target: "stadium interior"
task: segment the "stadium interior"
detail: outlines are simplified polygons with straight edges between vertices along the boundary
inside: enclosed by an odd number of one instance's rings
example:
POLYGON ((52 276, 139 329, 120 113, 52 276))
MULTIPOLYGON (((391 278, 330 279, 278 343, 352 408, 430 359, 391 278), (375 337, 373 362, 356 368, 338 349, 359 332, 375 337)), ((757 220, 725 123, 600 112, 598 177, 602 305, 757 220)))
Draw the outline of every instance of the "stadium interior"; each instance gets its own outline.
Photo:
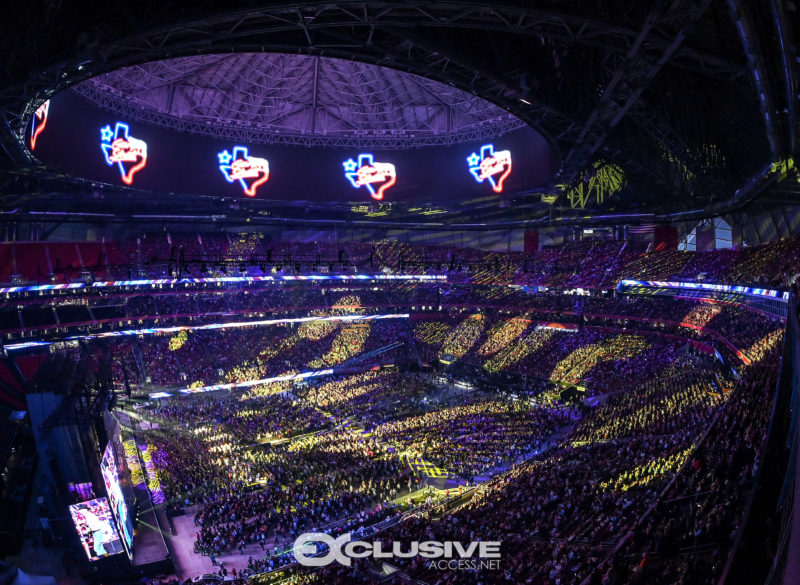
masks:
POLYGON ((793 0, 691 0, 624 2, 610 0, 251 2, 117 2, 34 0, 3 9, 0 110, 0 585, 461 585, 788 585, 800 582, 800 485, 797 481, 800 399, 800 122, 800 14, 793 0))

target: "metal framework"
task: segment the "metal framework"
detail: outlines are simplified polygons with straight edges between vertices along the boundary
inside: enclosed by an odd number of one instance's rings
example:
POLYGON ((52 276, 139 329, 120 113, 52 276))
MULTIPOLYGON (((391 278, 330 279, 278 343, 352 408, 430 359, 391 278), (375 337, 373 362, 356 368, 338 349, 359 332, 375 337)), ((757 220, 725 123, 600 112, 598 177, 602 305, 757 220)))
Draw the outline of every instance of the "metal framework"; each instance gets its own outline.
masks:
MULTIPOLYGON (((183 27, 165 27, 98 47, 81 66, 60 65, 29 82, 27 91, 38 90, 38 97, 16 122, 27 120, 35 107, 55 91, 89 76, 117 69, 131 64, 200 52, 256 51, 297 52, 353 58, 401 69, 462 87, 507 109, 535 127, 540 126, 554 141, 571 143, 581 131, 568 116, 538 99, 526 99, 535 105, 532 112, 519 100, 532 95, 519 80, 508 80, 497 74, 489 75, 459 55, 440 51, 410 32, 416 28, 438 31, 459 30, 496 32, 538 38, 554 38, 573 44, 583 44, 619 54, 628 53, 636 41, 637 31, 610 23, 553 11, 513 7, 491 7, 462 2, 433 7, 418 2, 396 3, 343 2, 335 5, 310 3, 229 13, 200 20, 183 27)), ((729 76, 741 70, 737 65, 717 56, 688 49, 676 52, 672 63, 701 69, 706 73, 729 76)), ((664 47, 662 40, 653 39, 655 47, 664 47)))
POLYGON ((152 65, 188 70, 175 79, 167 79, 144 66, 105 75, 77 85, 74 89, 101 108, 118 113, 128 119, 164 126, 178 131, 249 143, 403 149, 489 140, 525 126, 525 122, 489 103, 455 88, 396 71, 352 62, 298 55, 257 55, 214 56, 214 72, 209 75, 203 62, 186 64, 183 58, 152 65), (243 81, 249 71, 242 71, 245 59, 249 69, 264 70, 274 66, 276 61, 285 62, 270 80, 270 86, 243 81), (237 87, 215 74, 221 68, 237 79, 237 87), (181 107, 176 105, 176 94, 184 94, 181 107), (352 89, 346 86, 360 80, 362 84, 352 89), (130 77, 140 77, 139 83, 130 82, 130 77))
POLYGON ((748 12, 747 4, 739 0, 727 0, 744 48, 749 68, 755 85, 773 160, 780 158, 782 151, 774 118, 775 107, 773 93, 766 78, 767 66, 767 60, 759 46, 759 39, 748 12))
MULTIPOLYGON (((713 134, 700 142, 686 131, 703 112, 664 115, 653 108, 652 79, 680 92, 683 78, 702 82, 698 86, 736 82, 732 102, 749 114, 762 103, 762 114, 775 122, 769 134, 769 152, 736 152, 764 165, 796 149, 797 74, 791 27, 778 0, 756 21, 740 0, 678 0, 649 6, 633 2, 623 8, 580 0, 568 5, 545 0, 532 8, 525 2, 500 6, 457 0, 448 3, 343 1, 338 3, 296 2, 259 7, 233 8, 222 14, 201 14, 202 10, 219 10, 201 3, 180 16, 154 0, 147 0, 138 15, 79 42, 76 54, 63 50, 64 41, 75 38, 83 23, 51 20, 51 28, 63 44, 38 42, 51 50, 24 52, 26 38, 18 37, 21 59, 35 53, 41 65, 30 58, 28 70, 37 74, 11 76, 0 90, 0 153, 17 189, 41 188, 34 182, 42 171, 23 144, 26 124, 36 107, 55 92, 97 75, 161 59, 214 54, 275 52, 339 58, 379 65, 436 80, 485 99, 538 130, 552 144, 557 158, 564 162, 561 180, 579 174, 599 157, 621 166, 629 179, 631 198, 665 203, 678 192, 681 197, 671 210, 693 204, 695 186, 673 181, 670 165, 691 171, 697 178, 710 174, 705 162, 692 155, 706 142, 727 149, 713 134), (775 87, 781 82, 757 83, 765 78, 758 62, 767 62, 784 82, 779 100, 775 87), (626 140, 650 138, 646 149, 626 140), (675 162, 664 161, 664 149, 675 162), (760 26, 770 20, 772 31, 760 26)), ((731 193, 706 182, 702 187, 704 202, 744 205, 753 199, 753 186, 746 187, 747 197, 731 197, 731 193)), ((407 137, 374 134, 358 143, 363 146, 408 147, 407 137)), ((712 170, 726 173, 725 190, 744 181, 732 157, 721 157, 726 167, 712 170)), ((120 7, 98 3, 91 16, 110 23, 120 7)), ((320 92, 312 87, 311 129, 319 134, 320 92)), ((322 143, 301 134, 279 138, 287 143, 317 146, 322 143)), ((235 125, 225 128, 225 136, 249 141, 247 130, 235 125)), ((471 140, 481 134, 453 134, 456 138, 424 138, 423 144, 442 144, 435 140, 471 140)), ((315 67, 309 86, 317 86, 320 71, 315 67)), ((181 121, 183 131, 198 132, 198 127, 181 121)), ((58 184, 59 178, 50 172, 47 184, 58 184)), ((769 187, 769 182, 754 180, 759 189, 769 187)))
POLYGON ((616 69, 607 71, 607 84, 603 87, 598 104, 588 117, 574 145, 565 156, 559 173, 563 181, 568 184, 572 182, 580 171, 585 168, 611 132, 628 112, 635 105, 650 82, 678 49, 694 25, 709 5, 711 0, 688 0, 679 4, 660 0, 654 3, 635 40, 626 54, 618 59, 619 63, 616 69), (683 15, 675 32, 669 32, 667 45, 652 49, 649 42, 660 28, 667 29, 676 11, 683 15), (589 139, 591 134, 595 135, 595 139, 589 139), (650 58, 645 58, 650 50, 650 58))

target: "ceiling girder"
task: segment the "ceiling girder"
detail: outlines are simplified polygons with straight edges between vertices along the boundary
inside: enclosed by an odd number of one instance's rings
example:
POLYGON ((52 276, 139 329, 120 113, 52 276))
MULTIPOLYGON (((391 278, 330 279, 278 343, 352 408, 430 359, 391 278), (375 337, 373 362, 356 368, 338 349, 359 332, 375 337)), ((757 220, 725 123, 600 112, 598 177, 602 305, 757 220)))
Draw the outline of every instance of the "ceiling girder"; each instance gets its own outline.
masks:
POLYGON ((768 64, 770 60, 764 52, 760 35, 751 15, 751 9, 744 0, 727 0, 734 21, 746 54, 748 66, 753 79, 773 160, 775 161, 779 159, 783 150, 776 122, 776 115, 775 98, 768 73, 768 64))
POLYGON ((586 168, 592 158, 601 147, 612 130, 636 103, 652 79, 670 59, 712 0, 675 0, 671 2, 660 0, 653 5, 636 39, 626 54, 620 58, 617 68, 609 73, 599 101, 587 118, 575 143, 564 157, 558 174, 562 183, 571 184, 582 170, 586 168), (643 55, 652 50, 649 46, 655 28, 671 18, 675 11, 679 11, 683 16, 666 47, 659 48, 657 59, 645 59, 643 55))

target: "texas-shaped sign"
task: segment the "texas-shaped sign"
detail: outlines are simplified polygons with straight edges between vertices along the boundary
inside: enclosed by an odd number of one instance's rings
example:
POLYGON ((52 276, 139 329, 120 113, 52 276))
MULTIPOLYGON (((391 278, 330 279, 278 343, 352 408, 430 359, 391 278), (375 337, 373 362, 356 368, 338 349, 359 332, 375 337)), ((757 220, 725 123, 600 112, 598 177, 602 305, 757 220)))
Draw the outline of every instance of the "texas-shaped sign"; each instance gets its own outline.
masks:
POLYGON ((123 182, 128 185, 132 185, 134 174, 146 166, 147 160, 147 145, 144 141, 130 136, 128 124, 117 122, 114 129, 107 125, 101 129, 101 147, 107 165, 112 166, 116 164, 123 182))
POLYGON ((259 186, 267 182, 269 178, 269 164, 267 159, 250 156, 247 147, 235 146, 232 155, 227 149, 218 153, 219 167, 228 183, 239 182, 245 194, 250 197, 254 197, 259 186))
POLYGON ((394 165, 390 163, 375 162, 372 154, 359 154, 357 163, 352 157, 343 162, 344 174, 354 188, 366 187, 373 199, 379 200, 383 199, 385 191, 396 183, 396 170, 394 165))
POLYGON ((35 150, 37 139, 38 137, 45 128, 47 121, 49 112, 50 100, 47 100, 37 108, 32 119, 31 128, 31 150, 35 150))
POLYGON ((487 180, 494 191, 498 193, 502 192, 504 180, 508 177, 512 169, 510 150, 494 151, 494 144, 488 144, 481 147, 480 154, 474 152, 466 159, 468 163, 470 172, 478 183, 482 183, 487 180))

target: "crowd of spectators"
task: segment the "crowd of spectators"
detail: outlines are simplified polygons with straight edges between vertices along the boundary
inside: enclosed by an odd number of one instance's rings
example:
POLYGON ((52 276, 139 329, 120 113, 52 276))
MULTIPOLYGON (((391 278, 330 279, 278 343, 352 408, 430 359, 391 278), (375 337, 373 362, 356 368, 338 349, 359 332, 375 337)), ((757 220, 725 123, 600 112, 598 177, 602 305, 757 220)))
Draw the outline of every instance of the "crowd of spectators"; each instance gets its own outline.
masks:
MULTIPOLYGON (((405 522, 390 531, 389 538, 403 542, 433 539, 467 542, 479 540, 501 541, 502 561, 500 570, 482 570, 479 577, 483 583, 578 583, 591 573, 594 563, 601 558, 606 547, 625 532, 647 508, 676 469, 691 443, 677 435, 572 447, 567 444, 512 468, 509 472, 481 488, 467 505, 438 520, 432 517, 422 517, 405 522)), ((412 577, 431 582, 446 583, 464 582, 457 572, 437 571, 427 567, 422 558, 397 561, 412 577)))
POLYGON ((476 475, 540 449, 543 443, 560 425, 570 420, 570 412, 560 409, 532 408, 526 402, 491 400, 443 408, 379 425, 374 430, 375 435, 402 448, 408 456, 431 461, 439 467, 459 474, 471 480, 476 475))
POLYGON ((532 324, 530 313, 523 313, 523 314, 504 320, 498 321, 488 330, 484 340, 477 352, 479 356, 492 356, 503 350, 520 337, 528 328, 532 324))
POLYGON ((441 347, 440 357, 451 356, 463 356, 475 343, 481 335, 486 325, 487 320, 486 316, 479 314, 474 314, 469 316, 460 323, 449 333, 441 347))
POLYGON ((643 337, 633 335, 621 334, 603 339, 599 342, 586 344, 581 346, 559 361, 550 373, 548 379, 569 384, 581 381, 589 371, 600 362, 609 361, 618 362, 635 358, 645 350, 649 344, 643 337))
POLYGON ((287 398, 284 393, 265 395, 249 392, 243 394, 239 392, 216 392, 207 394, 183 396, 166 401, 157 402, 149 411, 152 416, 172 426, 191 426, 196 428, 201 425, 210 424, 216 430, 227 434, 235 440, 243 444, 264 442, 284 438, 288 435, 302 434, 329 426, 329 420, 314 408, 302 405, 287 398))
POLYGON ((483 367, 490 372, 496 372, 515 368, 517 364, 533 353, 558 334, 553 330, 537 328, 532 331, 527 333, 523 336, 505 346, 496 353, 492 355, 483 363, 483 367))
POLYGON ((354 417, 366 425, 422 409, 423 399, 434 393, 434 386, 426 377, 387 371, 369 371, 362 373, 340 377, 300 390, 298 394, 315 406, 340 418, 354 417))
MULTIPOLYGON (((548 245, 531 253, 494 251, 463 247, 420 245, 391 240, 360 243, 320 241, 298 242, 274 242, 265 233, 173 233, 158 232, 127 236, 119 242, 105 242, 96 266, 85 266, 108 278, 128 279, 134 276, 157 278, 167 274, 199 276, 239 274, 295 273, 299 270, 349 272, 356 268, 362 271, 447 274, 450 281, 477 284, 524 284, 556 287, 613 288, 622 277, 650 280, 684 280, 786 286, 800 273, 800 256, 797 235, 758 246, 700 252, 681 251, 643 240, 618 241, 590 238, 548 245), (102 256, 122 263, 118 267, 104 265, 102 256)), ((34 270, 24 276, 41 280, 45 274, 34 270)), ((29 267, 18 261, 22 271, 29 267)), ((78 276, 73 269, 70 277, 78 276)))
POLYGON ((146 412, 146 416, 159 425, 147 434, 160 482, 169 503, 184 506, 198 505, 194 523, 199 527, 195 547, 197 553, 218 554, 253 544, 267 545, 290 540, 306 528, 326 525, 338 520, 354 517, 363 522, 377 521, 392 513, 391 500, 417 487, 417 479, 384 444, 354 431, 332 430, 330 418, 292 398, 291 394, 285 392, 279 395, 249 397, 235 393, 187 396, 158 403, 146 412))
MULTIPOLYGON (((457 571, 438 571, 421 558, 392 560, 410 577, 441 585, 479 581, 484 584, 539 583, 549 585, 631 583, 715 583, 731 545, 757 468, 771 409, 778 355, 774 349, 759 363, 748 367, 729 394, 713 386, 710 369, 689 355, 671 364, 662 377, 629 389, 589 412, 562 444, 517 466, 481 487, 468 504, 447 515, 416 515, 381 534, 381 541, 408 543, 413 540, 497 540, 503 544, 501 569, 467 574, 457 571)), ((372 582, 363 565, 342 580, 348 584, 372 582)), ((317 578, 327 576, 326 569, 317 578)))
POLYGON ((637 525, 633 537, 619 553, 601 568, 611 578, 636 585, 645 583, 659 585, 670 583, 708 584, 717 582, 728 555, 735 543, 746 501, 752 495, 753 483, 765 443, 778 369, 779 350, 773 349, 760 361, 747 369, 727 402, 709 427, 707 434, 651 515, 637 525))
MULTIPOLYGON (((598 367, 613 378, 615 368, 619 376, 625 373, 627 361, 643 352, 654 355, 667 350, 667 355, 690 340, 704 342, 707 348, 720 344, 722 351, 757 349, 754 344, 764 343, 764 336, 781 330, 778 318, 730 304, 699 302, 689 300, 628 296, 617 298, 586 298, 578 300, 570 296, 543 295, 535 298, 553 303, 584 303, 591 306, 591 313, 584 307, 578 307, 582 312, 566 317, 578 322, 551 327, 536 310, 491 312, 466 317, 456 314, 444 316, 419 315, 414 326, 414 337, 424 360, 433 363, 446 355, 459 357, 460 361, 481 366, 490 371, 512 371, 573 384, 598 367), (730 346, 718 343, 720 338, 728 341, 730 346)), ((648 363, 658 358, 648 356, 648 363)))
MULTIPOLYGON (((385 290, 311 290, 300 299, 320 315, 369 313, 368 307, 410 304, 422 299, 434 309, 410 321, 335 324, 318 321, 297 326, 190 333, 183 337, 140 338, 116 363, 129 367, 138 351, 154 384, 251 380, 283 373, 335 366, 393 341, 412 338, 424 361, 434 364, 444 358, 491 373, 506 372, 585 387, 600 399, 559 443, 542 453, 554 432, 574 419, 575 411, 509 398, 474 397, 447 404, 431 399, 437 392, 427 377, 381 369, 297 386, 279 385, 219 396, 193 396, 162 403, 148 414, 162 426, 147 436, 169 500, 196 507, 197 551, 211 555, 259 544, 265 554, 248 562, 250 572, 270 570, 293 561, 286 547, 301 532, 326 526, 355 531, 399 514, 392 500, 421 486, 404 457, 424 460, 472 481, 494 469, 503 473, 479 488, 466 505, 445 516, 418 514, 387 530, 382 540, 502 540, 503 569, 480 574, 482 583, 541 583, 686 582, 695 571, 708 583, 719 573, 758 463, 768 417, 782 325, 769 316, 733 304, 625 296, 588 297, 546 294, 528 295, 507 288, 451 285, 391 287, 385 290), (688 340, 715 345, 744 375, 737 382, 721 383, 713 357, 688 340), (716 344, 720 336, 741 353, 741 358, 716 344)), ((588 242, 581 246, 556 249, 545 263, 532 263, 522 271, 502 254, 485 255, 472 275, 475 283, 524 276, 531 282, 543 274, 570 286, 611 281, 617 268, 641 279, 722 277, 762 252, 731 252, 716 267, 710 258, 588 242)), ((256 291, 172 299, 152 314, 203 307, 226 311, 242 302, 257 312, 263 304, 256 291)), ((458 572, 432 572, 420 558, 397 561, 402 573, 440 585, 462 582, 458 572)), ((413 246, 377 246, 376 260, 399 263, 422 253, 413 246)), ((794 265, 794 251, 784 248, 761 258, 785 277, 794 265)), ((329 573, 344 584, 371 580, 361 563, 355 570, 329 573)), ((273 300, 290 303, 282 292, 273 300)))
POLYGON ((631 358, 624 356, 618 359, 612 359, 598 363, 581 377, 581 382, 587 389, 588 394, 592 395, 610 393, 626 388, 641 381, 659 377, 675 362, 690 354, 697 358, 698 366, 713 363, 714 357, 702 352, 690 352, 685 341, 679 340, 661 339, 657 337, 642 351, 631 358))
MULTIPOLYGON (((211 555, 259 544, 265 555, 248 563, 250 572, 265 571, 291 561, 291 554, 278 552, 300 532, 328 526, 354 531, 399 513, 392 500, 420 486, 402 456, 421 458, 471 479, 491 469, 512 467, 478 489, 468 503, 451 514, 417 514, 385 532, 387 540, 500 540, 503 544, 502 571, 481 573, 481 583, 592 583, 714 583, 733 544, 759 463, 767 429, 783 331, 780 320, 734 304, 608 294, 594 297, 528 293, 505 285, 613 289, 620 278, 788 286, 800 272, 800 247, 797 236, 753 248, 698 253, 663 249, 639 242, 586 240, 547 247, 530 255, 384 241, 372 244, 270 243, 263 234, 147 234, 126 239, 118 245, 138 274, 163 276, 167 257, 186 256, 190 275, 228 274, 295 274, 300 260, 309 271, 315 258, 332 270, 446 274, 448 284, 352 284, 254 287, 250 290, 164 290, 154 294, 87 292, 86 308, 74 315, 114 314, 127 321, 167 323, 176 315, 202 323, 223 316, 364 314, 388 307, 416 313, 411 329, 403 320, 341 325, 319 321, 302 325, 139 337, 119 342, 113 361, 115 379, 167 387, 246 381, 339 364, 399 339, 414 340, 424 361, 434 364, 442 357, 490 373, 509 373, 589 387, 589 395, 604 394, 557 446, 540 453, 556 430, 573 419, 574 412, 503 398, 469 398, 454 405, 427 401, 437 393, 427 377, 392 371, 372 371, 294 387, 281 383, 240 391, 173 398, 150 407, 145 415, 158 426, 145 434, 168 501, 195 509, 196 550, 211 555), (693 351, 688 339, 715 346, 743 375, 734 382, 722 383, 712 355, 693 351)), ((477 578, 457 572, 431 572, 420 558, 397 561, 402 573, 440 585, 477 578)), ((362 564, 306 576, 309 581, 349 583, 371 579, 362 564)), ((57 311, 31 300, 26 319, 9 303, 4 323, 35 323, 34 308, 57 319, 57 311)))
POLYGON ((386 453, 385 448, 374 440, 340 432, 327 432, 295 440, 276 448, 251 451, 247 455, 253 467, 260 469, 256 488, 249 491, 225 490, 204 498, 202 506, 195 518, 200 526, 197 550, 219 553, 252 543, 289 542, 302 532, 331 524, 335 521, 363 514, 363 522, 376 521, 391 509, 389 502, 403 493, 408 493, 417 487, 417 481, 407 469, 402 469, 400 461, 386 453))
MULTIPOLYGON (((734 365, 743 359, 759 359, 780 336, 781 326, 777 318, 733 304, 622 295, 618 297, 581 297, 547 294, 521 296, 507 295, 508 307, 476 313, 463 307, 446 313, 415 313, 412 320, 382 320, 360 323, 308 322, 293 326, 268 326, 212 331, 185 331, 165 336, 152 335, 115 341, 114 366, 118 387, 123 388, 125 376, 135 392, 146 381, 153 387, 200 387, 219 383, 240 382, 333 367, 398 340, 402 344, 388 355, 398 363, 409 363, 418 358, 430 364, 453 361, 491 373, 502 373, 587 387, 593 393, 612 391, 627 382, 628 377, 649 375, 645 368, 669 361, 679 349, 713 352, 715 348, 734 365), (554 305, 557 314, 539 313, 554 305)), ((364 310, 361 295, 331 290, 325 296, 330 308, 312 312, 323 318, 331 310, 364 310)), ((472 305, 493 288, 452 288, 472 305)))
MULTIPOLYGON (((157 387, 198 386, 263 379, 285 374, 332 367, 364 353, 377 349, 401 338, 405 325, 399 320, 385 320, 350 324, 325 321, 306 322, 296 326, 274 325, 222 330, 180 332, 172 335, 151 335, 116 341, 115 352, 122 356, 141 350, 144 377, 157 387)), ((125 366, 139 377, 140 368, 128 359, 125 366)), ((407 349, 398 348, 394 355, 400 361, 404 361, 407 349)), ((117 361, 121 373, 121 356, 117 361)))
POLYGON ((628 437, 639 437, 647 435, 666 435, 675 432, 681 428, 695 434, 706 424, 717 406, 725 400, 722 389, 714 385, 713 369, 710 363, 698 356, 684 355, 678 357, 659 372, 657 376, 632 389, 614 393, 587 418, 578 424, 572 435, 573 442, 588 443, 628 437))

